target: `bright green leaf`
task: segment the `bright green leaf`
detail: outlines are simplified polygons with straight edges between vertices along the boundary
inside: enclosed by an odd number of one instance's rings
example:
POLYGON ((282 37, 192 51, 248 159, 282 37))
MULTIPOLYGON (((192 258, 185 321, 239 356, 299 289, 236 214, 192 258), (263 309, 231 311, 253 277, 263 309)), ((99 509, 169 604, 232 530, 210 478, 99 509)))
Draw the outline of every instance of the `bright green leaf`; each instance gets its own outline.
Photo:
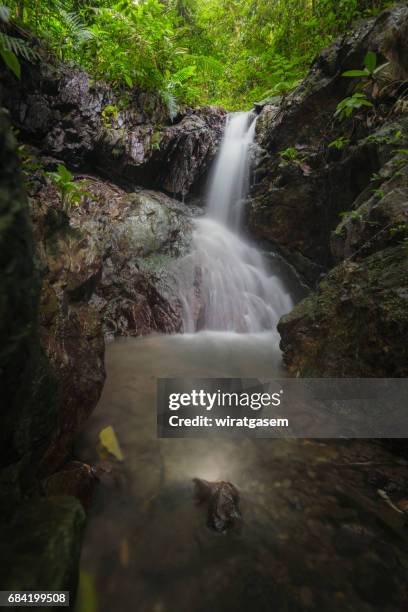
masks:
POLYGON ((364 65, 367 69, 370 74, 372 74, 376 68, 377 64, 377 55, 373 51, 369 51, 366 55, 364 59, 364 65))

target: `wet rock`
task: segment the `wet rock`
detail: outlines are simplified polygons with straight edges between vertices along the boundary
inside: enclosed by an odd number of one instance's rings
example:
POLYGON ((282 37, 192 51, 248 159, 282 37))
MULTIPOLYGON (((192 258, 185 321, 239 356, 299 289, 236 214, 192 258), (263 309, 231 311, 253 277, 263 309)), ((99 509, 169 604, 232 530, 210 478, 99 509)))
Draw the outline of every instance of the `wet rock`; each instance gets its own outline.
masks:
POLYGON ((76 304, 64 302, 64 297, 58 303, 58 309, 50 324, 40 328, 41 340, 59 384, 59 391, 63 407, 59 413, 58 424, 50 445, 42 461, 43 469, 47 472, 62 465, 69 451, 75 437, 95 407, 99 399, 105 378, 104 357, 104 341, 101 323, 97 311, 86 303, 76 304))
POLYGON ((111 180, 128 184, 138 184, 151 188, 159 188, 181 198, 197 188, 204 178, 217 149, 225 119, 225 110, 214 107, 184 110, 178 118, 178 123, 172 125, 163 102, 157 94, 134 89, 125 108, 120 99, 104 82, 93 82, 85 72, 62 65, 57 68, 45 62, 23 68, 25 78, 18 82, 5 72, 6 87, 2 96, 4 105, 9 108, 15 122, 24 138, 37 145, 45 153, 63 160, 71 166, 82 169, 91 169, 111 180))
POLYGON ((207 503, 208 514, 207 517, 207 525, 212 529, 218 532, 223 533, 234 526, 241 520, 241 516, 239 508, 239 494, 235 486, 229 482, 223 481, 211 482, 201 479, 193 478, 195 499, 198 504, 207 503))
POLYGON ((160 183, 168 193, 185 196, 201 187, 206 177, 212 161, 215 157, 223 132, 226 114, 223 110, 216 107, 204 107, 187 113, 178 124, 165 129, 160 144, 164 152, 163 161, 165 165, 165 172, 162 171, 160 183))
POLYGON ((88 214, 73 215, 71 223, 94 236, 103 262, 101 279, 94 290, 91 302, 100 314, 105 334, 109 336, 140 336, 156 331, 169 333, 181 330, 180 312, 174 307, 171 283, 167 270, 170 263, 188 249, 191 232, 190 214, 187 207, 163 194, 151 191, 140 191, 136 193, 126 193, 118 188, 94 179, 86 181, 86 189, 92 194, 89 203, 88 214))
POLYGON ((345 261, 332 270, 325 280, 320 284, 318 291, 304 300, 288 315, 282 318, 278 326, 282 339, 281 344, 284 362, 291 374, 307 377, 334 377, 338 376, 363 377, 403 377, 407 376, 408 353, 405 339, 408 332, 408 259, 405 245, 398 245, 370 255, 358 262, 345 261))

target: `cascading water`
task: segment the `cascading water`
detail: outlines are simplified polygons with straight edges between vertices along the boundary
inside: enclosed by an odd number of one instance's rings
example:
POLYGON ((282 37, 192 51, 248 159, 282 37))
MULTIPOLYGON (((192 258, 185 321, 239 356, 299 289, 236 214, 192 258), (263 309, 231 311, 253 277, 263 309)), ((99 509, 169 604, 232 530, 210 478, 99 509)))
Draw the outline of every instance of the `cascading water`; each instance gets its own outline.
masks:
POLYGON ((271 272, 263 255, 239 234, 244 206, 249 186, 250 164, 250 154, 255 135, 256 119, 252 113, 237 113, 228 115, 224 137, 214 169, 209 191, 206 216, 195 221, 195 225, 190 254, 179 263, 177 273, 184 331, 191 332, 202 330, 219 330, 251 333, 275 329, 280 316, 292 308, 292 300, 279 278, 271 272))

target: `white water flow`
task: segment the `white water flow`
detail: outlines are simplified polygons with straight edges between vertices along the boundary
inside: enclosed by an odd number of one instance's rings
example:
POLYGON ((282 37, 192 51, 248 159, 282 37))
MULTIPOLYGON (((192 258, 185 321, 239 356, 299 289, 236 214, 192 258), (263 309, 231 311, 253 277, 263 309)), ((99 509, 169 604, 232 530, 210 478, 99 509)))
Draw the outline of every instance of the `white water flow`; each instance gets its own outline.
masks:
POLYGON ((193 332, 204 330, 231 331, 249 333, 274 330, 280 317, 292 308, 292 300, 278 276, 272 273, 268 263, 258 249, 247 241, 240 232, 243 210, 249 186, 251 149, 255 135, 256 117, 251 113, 235 113, 228 116, 223 140, 216 160, 209 191, 206 216, 195 221, 191 253, 181 261, 177 274, 179 281, 179 297, 182 305, 184 332, 193 332))

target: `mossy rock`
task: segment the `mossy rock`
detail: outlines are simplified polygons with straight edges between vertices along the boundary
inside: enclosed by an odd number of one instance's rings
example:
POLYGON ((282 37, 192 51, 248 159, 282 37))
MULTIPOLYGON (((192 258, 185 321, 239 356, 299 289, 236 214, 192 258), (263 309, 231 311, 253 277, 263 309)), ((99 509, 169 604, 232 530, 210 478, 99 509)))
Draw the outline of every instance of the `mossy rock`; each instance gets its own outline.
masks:
POLYGON ((64 496, 45 499, 31 500, 18 508, 10 522, 3 526, 4 531, 0 533, 3 558, 8 560, 0 568, 0 581, 3 589, 12 590, 61 590, 70 591, 71 603, 74 599, 78 578, 78 571, 81 537, 85 521, 85 514, 79 501, 72 497, 64 496))
POLYGON ((359 262, 345 261, 334 269, 320 285, 318 291, 304 300, 288 315, 281 319, 278 328, 282 338, 281 345, 285 363, 291 374, 306 377, 408 377, 408 346, 406 340, 408 336, 408 253, 405 245, 399 245, 374 254, 359 262))

